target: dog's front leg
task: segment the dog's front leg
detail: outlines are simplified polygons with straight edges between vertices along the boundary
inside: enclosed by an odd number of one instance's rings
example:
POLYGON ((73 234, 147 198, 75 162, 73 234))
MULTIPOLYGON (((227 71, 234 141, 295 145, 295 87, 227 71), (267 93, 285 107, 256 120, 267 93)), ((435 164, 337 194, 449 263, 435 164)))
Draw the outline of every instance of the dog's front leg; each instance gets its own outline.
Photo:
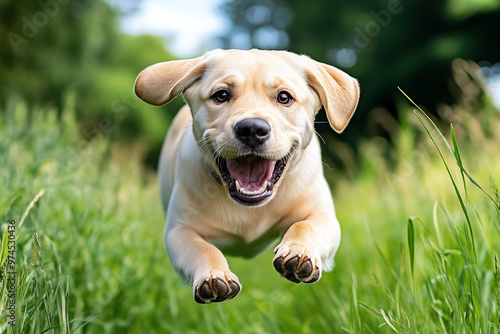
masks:
POLYGON ((322 270, 328 271, 332 269, 333 265, 333 258, 338 248, 340 241, 340 227, 334 212, 330 210, 317 211, 312 214, 305 220, 297 222, 291 225, 285 234, 280 244, 274 249, 275 255, 273 260, 273 264, 276 270, 284 277, 293 282, 314 283, 321 277, 322 270))
POLYGON ((195 302, 202 303, 220 302, 235 297, 241 289, 241 285, 236 275, 230 271, 227 261, 221 251, 207 241, 196 232, 186 227, 176 227, 171 229, 167 229, 165 233, 165 241, 170 259, 176 270, 188 278, 193 285, 193 291, 195 302))

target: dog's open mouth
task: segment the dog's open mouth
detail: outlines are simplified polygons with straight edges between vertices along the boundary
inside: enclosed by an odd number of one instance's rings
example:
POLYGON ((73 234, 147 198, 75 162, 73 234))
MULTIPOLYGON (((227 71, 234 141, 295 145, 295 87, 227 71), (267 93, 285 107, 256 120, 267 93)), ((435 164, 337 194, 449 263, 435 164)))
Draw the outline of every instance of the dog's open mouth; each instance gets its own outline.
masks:
POLYGON ((216 161, 223 179, 228 186, 230 196, 237 201, 245 205, 258 205, 273 194, 273 188, 284 172, 288 160, 288 156, 276 161, 268 160, 255 155, 248 155, 234 159, 225 159, 217 156, 216 161))

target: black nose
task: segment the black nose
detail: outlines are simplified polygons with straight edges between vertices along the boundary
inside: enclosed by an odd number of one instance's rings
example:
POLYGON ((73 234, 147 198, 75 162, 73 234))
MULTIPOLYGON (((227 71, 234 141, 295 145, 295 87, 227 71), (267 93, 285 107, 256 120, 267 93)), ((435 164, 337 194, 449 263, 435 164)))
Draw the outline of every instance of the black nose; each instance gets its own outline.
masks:
POLYGON ((240 121, 234 125, 234 129, 235 135, 238 140, 247 145, 254 148, 264 143, 270 136, 271 131, 271 127, 268 122, 262 119, 256 118, 249 118, 240 121))

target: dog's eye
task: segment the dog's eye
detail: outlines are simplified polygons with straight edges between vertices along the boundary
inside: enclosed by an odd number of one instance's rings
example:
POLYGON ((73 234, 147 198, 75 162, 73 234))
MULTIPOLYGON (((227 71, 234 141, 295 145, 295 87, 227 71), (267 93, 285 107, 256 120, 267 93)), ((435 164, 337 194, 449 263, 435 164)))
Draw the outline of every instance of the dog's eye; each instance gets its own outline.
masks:
POLYGON ((220 104, 226 102, 230 99, 230 94, 225 90, 220 90, 216 92, 211 96, 211 99, 215 102, 220 104))
POLYGON ((286 106, 290 105, 293 101, 293 99, 291 95, 289 93, 285 92, 280 92, 277 97, 277 101, 281 104, 286 106))

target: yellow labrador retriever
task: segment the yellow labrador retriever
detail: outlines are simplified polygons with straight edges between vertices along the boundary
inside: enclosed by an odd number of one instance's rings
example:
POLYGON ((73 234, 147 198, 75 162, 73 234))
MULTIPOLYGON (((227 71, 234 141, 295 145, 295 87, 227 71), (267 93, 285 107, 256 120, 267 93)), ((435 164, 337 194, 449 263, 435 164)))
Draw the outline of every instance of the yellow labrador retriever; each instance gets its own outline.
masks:
POLYGON ((346 127, 358 104, 359 90, 357 81, 337 68, 315 61, 308 57, 284 51, 238 50, 214 50, 198 58, 158 63, 147 68, 138 75, 135 84, 136 95, 145 102, 160 106, 182 93, 187 104, 176 116, 164 143, 159 166, 162 199, 167 218, 164 240, 174 268, 193 285, 194 299, 200 303, 220 302, 235 297, 242 288, 238 278, 230 269, 223 253, 250 257, 256 254, 282 234, 282 240, 274 250, 273 265, 280 274, 292 282, 313 283, 319 279, 323 270, 328 271, 333 268, 333 258, 339 246, 341 234, 328 184, 323 176, 320 146, 314 130, 315 115, 323 106, 332 129, 340 133, 346 127))

